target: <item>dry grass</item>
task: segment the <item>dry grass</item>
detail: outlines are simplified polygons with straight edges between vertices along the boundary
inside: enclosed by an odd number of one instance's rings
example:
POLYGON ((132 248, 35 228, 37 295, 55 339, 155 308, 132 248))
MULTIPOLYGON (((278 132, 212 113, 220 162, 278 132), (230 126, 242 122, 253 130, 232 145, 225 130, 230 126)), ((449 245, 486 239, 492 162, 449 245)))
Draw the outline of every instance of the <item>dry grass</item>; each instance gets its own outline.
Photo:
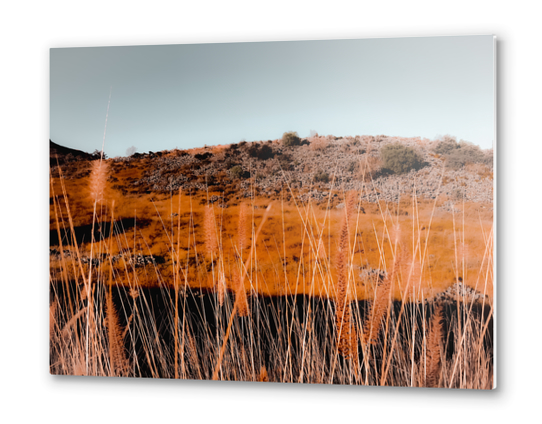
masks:
MULTIPOLYGON (((60 256, 51 260, 51 373, 59 374, 96 375, 382 385, 479 388, 492 388, 493 240, 491 216, 476 205, 461 205, 460 216, 439 210, 439 199, 429 202, 406 198, 397 204, 358 205, 359 192, 339 196, 348 205, 342 210, 308 202, 285 201, 285 196, 296 198, 287 185, 276 203, 257 197, 224 210, 199 202, 212 193, 121 196, 107 185, 107 161, 92 167, 90 179, 66 180, 57 175, 51 176, 51 230, 58 233, 60 256), (460 280, 488 297, 481 306, 464 299, 435 310, 431 297, 460 280), (87 224, 100 229, 108 221, 110 230, 82 242, 75 237, 77 227, 87 224), (165 263, 152 262, 138 267, 136 256, 162 257, 165 263), (135 219, 135 226, 125 229, 120 224, 124 218, 135 219)), ((124 177, 137 171, 124 170, 124 177)))
POLYGON ((435 310, 431 322, 427 344, 427 361, 426 384, 427 387, 438 387, 439 381, 439 375, 441 360, 441 345, 440 347, 442 336, 442 306, 438 305, 435 310))

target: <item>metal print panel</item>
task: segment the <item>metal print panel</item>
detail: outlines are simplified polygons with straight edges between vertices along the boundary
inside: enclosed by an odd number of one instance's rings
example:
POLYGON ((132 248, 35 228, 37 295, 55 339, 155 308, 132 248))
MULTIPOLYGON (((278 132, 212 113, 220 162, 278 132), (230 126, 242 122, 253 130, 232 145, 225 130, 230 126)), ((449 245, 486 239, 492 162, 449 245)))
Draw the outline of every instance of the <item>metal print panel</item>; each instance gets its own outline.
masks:
POLYGON ((478 389, 494 388, 494 128, 494 36, 444 37, 51 49, 50 85, 50 374, 478 389))

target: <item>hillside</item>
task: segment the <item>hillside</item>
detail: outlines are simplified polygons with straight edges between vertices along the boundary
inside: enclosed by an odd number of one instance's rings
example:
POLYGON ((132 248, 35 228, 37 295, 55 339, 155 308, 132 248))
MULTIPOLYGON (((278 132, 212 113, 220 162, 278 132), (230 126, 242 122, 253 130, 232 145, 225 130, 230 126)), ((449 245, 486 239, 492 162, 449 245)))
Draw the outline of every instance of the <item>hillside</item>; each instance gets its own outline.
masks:
POLYGON ((285 147, 280 140, 237 144, 216 148, 210 147, 193 151, 175 151, 138 155, 137 159, 121 159, 120 162, 129 164, 138 159, 146 168, 142 176, 130 185, 146 191, 166 192, 191 189, 230 192, 248 197, 253 189, 257 194, 272 198, 286 184, 293 190, 298 191, 301 199, 322 200, 330 190, 364 190, 362 199, 373 203, 379 200, 396 203, 403 195, 412 195, 415 189, 417 196, 433 199, 440 194, 455 200, 491 203, 493 198, 492 163, 492 151, 480 151, 477 162, 443 169, 447 156, 433 153, 439 143, 418 139, 404 139, 381 136, 350 137, 342 138, 327 136, 301 140, 298 146, 285 147), (418 150, 425 162, 423 168, 401 175, 389 175, 380 163, 380 151, 385 145, 400 143, 418 150), (365 190, 369 180, 375 190, 365 190))
MULTIPOLYGON (((218 277, 224 278, 228 289, 235 290, 235 273, 231 266, 239 255, 246 255, 253 244, 257 257, 251 257, 251 270, 259 276, 245 289, 270 294, 293 292, 328 296, 331 283, 319 267, 325 262, 335 277, 342 222, 348 207, 348 196, 354 196, 357 219, 349 233, 351 252, 350 264, 354 278, 355 297, 370 297, 378 278, 387 274, 400 245, 404 281, 417 274, 417 292, 407 296, 432 296, 461 281, 479 291, 480 271, 488 272, 490 263, 487 254, 493 222, 493 153, 448 137, 433 142, 425 139, 378 136, 334 137, 316 136, 306 139, 295 138, 292 143, 274 140, 183 150, 152 152, 107 160, 107 178, 103 201, 98 203, 100 216, 93 228, 94 204, 90 190, 93 163, 88 156, 64 155, 60 168, 52 165, 51 218, 51 256, 53 273, 63 255, 75 259, 74 238, 79 245, 84 263, 108 264, 121 273, 126 266, 132 267, 140 285, 172 284, 176 277, 173 267, 180 251, 187 281, 192 286, 213 288, 218 277), (412 170, 397 172, 394 159, 385 156, 400 144, 416 157, 412 170), (217 258, 207 252, 209 241, 209 221, 218 241, 223 269, 216 270, 217 258), (90 251, 92 236, 100 242, 99 255, 90 251), (73 231, 56 223, 69 219, 73 221, 73 231), (114 217, 114 243, 110 243, 112 212, 114 217), (263 221, 260 239, 255 237, 259 223, 263 221), (272 210, 267 217, 263 215, 271 204, 272 210)), ((406 295, 403 282, 393 289, 397 299, 406 295)), ((69 151, 55 146, 55 153, 69 151)), ((483 291, 491 295, 492 288, 483 291)))
POLYGON ((82 151, 59 145, 50 140, 49 139, 50 151, 50 166, 54 166, 58 164, 63 164, 70 161, 77 160, 92 160, 96 157, 88 153, 82 151))

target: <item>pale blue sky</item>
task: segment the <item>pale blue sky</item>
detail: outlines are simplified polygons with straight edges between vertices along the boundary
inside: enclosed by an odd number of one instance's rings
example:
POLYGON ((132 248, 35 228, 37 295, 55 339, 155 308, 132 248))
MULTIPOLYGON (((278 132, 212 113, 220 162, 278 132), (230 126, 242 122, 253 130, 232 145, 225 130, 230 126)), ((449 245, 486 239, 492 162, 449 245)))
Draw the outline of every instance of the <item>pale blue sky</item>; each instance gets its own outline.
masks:
POLYGON ((285 131, 296 131, 303 137, 312 129, 324 135, 377 135, 433 138, 439 134, 450 134, 487 148, 492 147, 494 130, 494 65, 493 36, 439 37, 182 45, 51 49, 50 137, 55 143, 90 152, 101 148, 109 93, 112 86, 105 150, 110 157, 123 156, 129 147, 136 146, 139 152, 191 147, 280 138, 285 131))

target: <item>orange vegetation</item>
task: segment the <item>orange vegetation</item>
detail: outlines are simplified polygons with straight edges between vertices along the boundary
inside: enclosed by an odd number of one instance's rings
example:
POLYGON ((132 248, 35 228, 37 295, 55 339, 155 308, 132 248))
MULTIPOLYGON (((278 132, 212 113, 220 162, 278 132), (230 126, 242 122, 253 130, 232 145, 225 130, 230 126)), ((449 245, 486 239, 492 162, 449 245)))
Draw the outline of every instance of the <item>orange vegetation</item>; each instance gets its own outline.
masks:
MULTIPOLYGON (((301 293, 326 297, 335 296, 341 229, 346 211, 336 206, 346 202, 347 193, 338 191, 330 193, 327 201, 302 203, 286 184, 274 199, 256 196, 252 199, 230 199, 227 209, 210 204, 206 201, 213 195, 222 196, 219 192, 179 192, 166 194, 133 190, 122 193, 117 187, 126 187, 142 175, 143 167, 126 167, 114 172, 107 182, 103 199, 96 204, 97 222, 109 222, 114 212, 114 220, 135 219, 135 226, 124 231, 116 225, 112 241, 108 233, 95 242, 94 251, 114 255, 123 254, 124 260, 103 264, 119 271, 115 279, 117 284, 131 285, 129 275, 141 286, 172 286, 176 278, 176 266, 181 268, 183 281, 193 287, 216 288, 225 283, 229 290, 236 292, 241 264, 248 260, 249 251, 254 247, 245 272, 250 278, 243 279, 246 291, 270 295, 301 293), (164 258, 164 263, 131 269, 131 273, 125 273, 127 258, 138 254, 164 258), (257 240, 254 236, 263 215, 270 203, 274 203, 257 240)), ((347 252, 344 263, 349 284, 349 296, 360 299, 373 298, 377 286, 370 270, 383 270, 390 273, 395 262, 397 270, 391 294, 396 298, 420 299, 442 291, 459 280, 492 298, 493 241, 491 205, 457 204, 454 214, 440 207, 446 199, 424 199, 404 198, 397 204, 355 203, 347 228, 347 252)), ((53 176, 51 185, 50 230, 57 231, 57 218, 61 225, 68 226, 68 204, 74 228, 93 223, 95 190, 89 182, 89 171, 82 170, 71 179, 53 176)), ((90 244, 88 239, 78 247, 81 255, 90 255, 90 244)), ((82 272, 76 267, 71 267, 73 273, 82 272)), ((70 249, 65 240, 62 248, 70 249)))

